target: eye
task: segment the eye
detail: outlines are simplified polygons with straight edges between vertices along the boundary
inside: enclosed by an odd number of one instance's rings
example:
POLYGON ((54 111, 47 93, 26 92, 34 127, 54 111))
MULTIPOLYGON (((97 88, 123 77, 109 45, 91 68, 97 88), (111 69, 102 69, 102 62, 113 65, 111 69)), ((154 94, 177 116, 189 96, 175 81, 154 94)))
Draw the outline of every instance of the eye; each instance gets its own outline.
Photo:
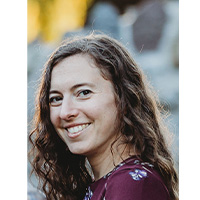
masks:
POLYGON ((51 106, 59 106, 62 102, 62 100, 63 98, 59 96, 54 96, 49 98, 49 102, 51 106))
POLYGON ((78 97, 82 98, 86 98, 89 97, 92 92, 93 91, 87 90, 83 90, 78 93, 78 97))

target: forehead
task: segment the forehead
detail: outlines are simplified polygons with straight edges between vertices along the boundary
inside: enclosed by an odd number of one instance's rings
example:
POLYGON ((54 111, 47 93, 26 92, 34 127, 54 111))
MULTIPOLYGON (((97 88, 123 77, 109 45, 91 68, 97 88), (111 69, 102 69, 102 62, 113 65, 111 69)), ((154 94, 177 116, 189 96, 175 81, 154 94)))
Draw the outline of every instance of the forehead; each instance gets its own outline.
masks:
POLYGON ((77 84, 79 84, 82 82, 93 82, 97 84, 98 83, 99 84, 106 80, 104 79, 100 70, 95 63, 91 56, 83 54, 78 54, 66 58, 64 59, 55 66, 54 67, 52 71, 51 78, 51 87, 56 87, 60 85, 60 84, 69 86, 77 84))

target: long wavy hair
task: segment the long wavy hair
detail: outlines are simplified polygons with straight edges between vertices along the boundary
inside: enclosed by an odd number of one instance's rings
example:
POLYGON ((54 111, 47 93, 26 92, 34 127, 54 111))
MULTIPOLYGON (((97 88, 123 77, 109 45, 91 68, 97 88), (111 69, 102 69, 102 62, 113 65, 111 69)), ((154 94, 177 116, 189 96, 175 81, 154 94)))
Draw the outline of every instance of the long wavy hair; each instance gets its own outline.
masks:
POLYGON ((55 131, 50 119, 49 94, 52 70, 54 66, 67 57, 77 54, 86 54, 91 56, 104 77, 112 82, 114 88, 118 111, 119 124, 119 128, 124 138, 125 143, 132 146, 143 161, 151 163, 163 178, 172 200, 178 200, 178 176, 174 166, 173 158, 168 148, 165 138, 169 133, 163 122, 161 107, 155 94, 147 82, 141 70, 125 48, 117 41, 105 35, 93 33, 87 36, 71 38, 66 40, 54 51, 45 65, 40 84, 38 90, 36 100, 36 108, 33 122, 34 128, 29 137, 32 146, 32 150, 30 156, 30 161, 33 167, 32 172, 35 172, 42 182, 41 188, 45 194, 48 200, 57 199, 83 199, 88 185, 92 182, 92 179, 86 163, 86 157, 82 155, 75 155, 70 152, 65 144, 55 131))

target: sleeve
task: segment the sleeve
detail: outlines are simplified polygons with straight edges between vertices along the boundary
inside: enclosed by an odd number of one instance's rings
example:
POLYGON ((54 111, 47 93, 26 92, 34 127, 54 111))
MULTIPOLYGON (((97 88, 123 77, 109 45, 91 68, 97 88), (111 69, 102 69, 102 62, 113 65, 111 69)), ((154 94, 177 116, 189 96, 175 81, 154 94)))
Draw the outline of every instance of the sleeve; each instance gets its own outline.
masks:
POLYGON ((107 200, 148 200, 170 200, 168 192, 166 187, 159 177, 149 171, 147 171, 141 168, 142 169, 137 169, 121 171, 121 172, 110 177, 109 181, 107 182, 105 198, 107 200))

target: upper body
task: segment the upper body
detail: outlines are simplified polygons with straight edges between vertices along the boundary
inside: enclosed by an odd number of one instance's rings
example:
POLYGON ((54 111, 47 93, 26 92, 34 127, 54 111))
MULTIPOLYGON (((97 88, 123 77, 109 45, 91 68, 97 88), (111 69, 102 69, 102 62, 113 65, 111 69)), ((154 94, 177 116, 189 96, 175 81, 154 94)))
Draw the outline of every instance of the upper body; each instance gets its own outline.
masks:
MULTIPOLYGON (((52 54, 45 66, 38 92, 36 110, 34 121, 35 127, 30 136, 30 140, 33 145, 33 169, 43 181, 43 188, 48 200, 72 199, 78 200, 83 199, 89 185, 93 195, 92 200, 104 199, 111 200, 133 199, 167 200, 168 196, 167 189, 172 200, 177 200, 177 175, 173 165, 173 160, 165 139, 168 132, 163 122, 157 99, 148 84, 142 72, 126 49, 117 41, 107 36, 91 34, 66 41, 52 54), (118 168, 114 168, 125 160, 134 155, 138 155, 142 161, 152 164, 158 172, 141 164, 137 165, 131 161, 118 168), (165 187, 158 173, 162 176, 165 183, 165 187), (93 174, 96 182, 91 184, 92 179, 93 174), (89 170, 86 161, 90 164, 92 170, 89 170)), ((86 199, 91 198, 86 195, 86 199)))
POLYGON ((161 177, 153 168, 153 166, 147 163, 143 163, 136 157, 132 157, 127 159, 114 168, 112 171, 89 186, 84 200, 148 200, 170 200, 169 194, 167 189, 161 177))

